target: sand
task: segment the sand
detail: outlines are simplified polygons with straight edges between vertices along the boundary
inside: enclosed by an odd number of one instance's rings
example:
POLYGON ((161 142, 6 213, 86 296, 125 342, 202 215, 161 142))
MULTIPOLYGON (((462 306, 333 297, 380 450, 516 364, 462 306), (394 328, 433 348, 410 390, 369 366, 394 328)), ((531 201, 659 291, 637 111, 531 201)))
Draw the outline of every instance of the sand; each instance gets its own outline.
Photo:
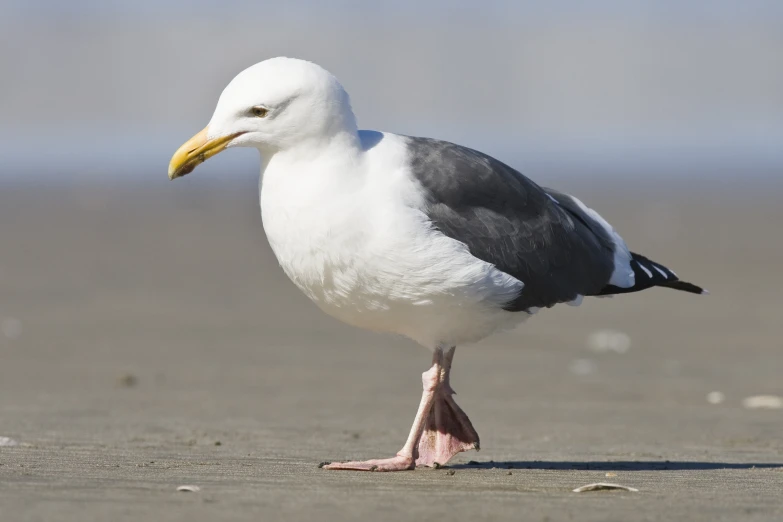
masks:
POLYGON ((634 248, 713 291, 707 298, 662 289, 543 312, 520 328, 457 350, 452 382, 482 438, 482 451, 459 455, 448 467, 393 474, 330 472, 317 468, 320 461, 391 456, 403 443, 420 396, 420 373, 428 367, 429 353, 409 341, 355 330, 323 315, 284 278, 263 238, 253 182, 223 186, 195 178, 143 187, 94 182, 48 188, 40 184, 3 187, 0 196, 0 434, 20 443, 0 448, 0 520, 38 520, 395 520, 440 517, 456 520, 727 520, 783 520, 783 410, 744 408, 742 399, 754 395, 783 395, 783 303, 780 298, 783 210, 768 193, 730 199, 719 189, 662 195, 628 186, 629 197, 584 187, 585 198, 611 220, 634 248), (622 332, 631 340, 625 353, 594 351, 587 339, 602 328, 622 332), (616 482, 640 492, 571 492, 590 482, 616 482), (706 400, 711 391, 723 394, 719 405, 706 400), (176 492, 180 485, 197 485, 199 492, 176 492))

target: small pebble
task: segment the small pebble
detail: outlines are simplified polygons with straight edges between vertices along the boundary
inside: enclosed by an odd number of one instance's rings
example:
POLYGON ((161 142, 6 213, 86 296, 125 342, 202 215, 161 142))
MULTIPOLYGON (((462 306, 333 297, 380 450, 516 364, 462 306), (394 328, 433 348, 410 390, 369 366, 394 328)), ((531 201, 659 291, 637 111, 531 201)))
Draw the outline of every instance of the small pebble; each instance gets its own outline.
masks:
POLYGON ((616 473, 612 472, 608 472, 604 475, 607 477, 616 477, 617 475, 616 473))
POLYGON ((128 373, 120 376, 117 380, 117 386, 130 388, 135 386, 139 382, 136 376, 132 374, 128 373))
POLYGON ((620 490, 632 492, 638 492, 639 490, 635 488, 630 487, 612 483, 593 483, 574 489, 573 492, 579 493, 592 491, 615 490, 620 490))
POLYGON ((451 470, 447 471, 447 474, 451 476, 455 475, 455 470, 451 470))
POLYGON ((783 398, 772 395, 761 395, 757 396, 746 397, 743 401, 743 406, 748 409, 779 409, 783 408, 783 398))
POLYGON ((723 403, 725 399, 725 395, 721 392, 717 391, 713 391, 707 394, 707 402, 715 405, 723 403))
POLYGON ((222 444, 222 442, 220 441, 215 441, 214 444, 216 446, 221 446, 222 444))
POLYGON ((332 463, 329 461, 324 461, 320 463, 319 463, 318 467, 319 469, 332 463))
POLYGON ((0 446, 6 446, 6 447, 19 445, 19 443, 15 440, 9 437, 1 436, 0 437, 0 446))
POLYGON ((594 332, 589 335, 587 343, 590 350, 597 353, 611 353, 624 354, 630 349, 631 343, 631 338, 626 334, 619 331, 608 329, 602 329, 594 332))
POLYGON ((507 474, 507 475, 511 476, 509 475, 513 475, 513 472, 512 471, 508 471, 507 474))
POLYGON ((200 487, 195 485, 181 485, 176 488, 176 491, 181 492, 198 492, 200 491, 200 487))

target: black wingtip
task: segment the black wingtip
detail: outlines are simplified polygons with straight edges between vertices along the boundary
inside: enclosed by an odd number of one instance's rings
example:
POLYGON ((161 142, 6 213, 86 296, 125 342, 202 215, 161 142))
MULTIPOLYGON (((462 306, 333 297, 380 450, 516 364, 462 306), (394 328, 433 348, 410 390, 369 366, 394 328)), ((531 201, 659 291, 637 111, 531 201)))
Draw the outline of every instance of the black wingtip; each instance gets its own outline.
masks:
POLYGON ((678 281, 668 281, 656 284, 656 286, 665 287, 696 294, 704 295, 708 295, 709 291, 691 283, 677 280, 678 281))
MULTIPOLYGON (((639 254, 632 252, 632 266, 634 262, 644 271, 646 275, 652 274, 648 281, 649 286, 655 286, 669 288, 694 294, 705 295, 710 293, 703 288, 685 281, 681 281, 673 271, 658 263, 654 262, 639 254)), ((642 274, 634 267, 637 283, 644 280, 642 274)))
POLYGON ((634 287, 622 288, 612 285, 608 285, 601 290, 597 295, 609 295, 641 291, 653 287, 663 287, 700 295, 708 295, 709 291, 691 283, 679 280, 676 274, 672 271, 659 263, 654 262, 639 254, 631 252, 632 258, 630 265, 634 273, 635 279, 634 287))

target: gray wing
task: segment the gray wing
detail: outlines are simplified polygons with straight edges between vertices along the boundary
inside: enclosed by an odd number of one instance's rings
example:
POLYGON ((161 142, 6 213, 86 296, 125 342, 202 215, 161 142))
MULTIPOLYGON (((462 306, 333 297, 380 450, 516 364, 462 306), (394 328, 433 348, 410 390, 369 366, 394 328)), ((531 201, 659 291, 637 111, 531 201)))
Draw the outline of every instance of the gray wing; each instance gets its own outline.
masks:
POLYGON ((426 193, 427 205, 425 211, 436 228, 445 235, 466 244, 471 254, 523 282, 525 286, 517 297, 503 308, 512 311, 528 310, 532 307, 548 307, 573 300, 579 295, 597 295, 607 285, 613 271, 615 243, 606 230, 582 210, 568 195, 540 187, 517 171, 493 158, 474 150, 450 143, 431 139, 409 137, 407 142, 412 173, 426 193))

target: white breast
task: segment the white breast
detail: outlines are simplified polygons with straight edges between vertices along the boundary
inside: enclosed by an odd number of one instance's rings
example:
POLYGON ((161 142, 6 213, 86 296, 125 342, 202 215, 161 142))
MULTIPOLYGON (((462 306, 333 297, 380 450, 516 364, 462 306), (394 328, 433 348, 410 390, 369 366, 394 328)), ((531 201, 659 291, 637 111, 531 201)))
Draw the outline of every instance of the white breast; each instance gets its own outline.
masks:
POLYGON ((515 297, 523 285, 516 279, 473 257, 464 245, 433 230, 423 212, 420 190, 405 170, 403 144, 395 135, 385 135, 381 143, 356 158, 321 158, 317 161, 297 162, 272 161, 263 172, 261 186, 261 204, 263 223, 271 246, 287 276, 325 312, 345 322, 362 328, 405 335, 428 347, 477 341, 500 327, 512 325, 525 318, 525 314, 505 312, 500 306, 515 297))

